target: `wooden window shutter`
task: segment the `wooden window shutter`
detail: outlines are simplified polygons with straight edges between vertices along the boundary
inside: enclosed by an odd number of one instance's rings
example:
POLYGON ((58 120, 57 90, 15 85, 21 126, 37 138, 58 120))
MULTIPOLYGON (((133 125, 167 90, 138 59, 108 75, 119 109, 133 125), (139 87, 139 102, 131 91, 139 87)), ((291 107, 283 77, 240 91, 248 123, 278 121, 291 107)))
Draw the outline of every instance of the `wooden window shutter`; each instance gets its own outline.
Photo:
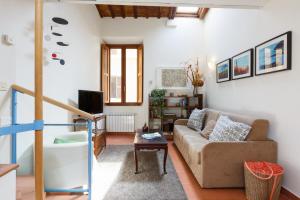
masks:
POLYGON ((102 44, 101 47, 101 75, 102 81, 101 88, 103 92, 104 96, 104 103, 109 103, 110 101, 110 78, 109 61, 109 51, 110 51, 108 46, 104 44, 102 44))
POLYGON ((137 91, 138 89, 137 94, 137 103, 143 103, 143 45, 140 45, 138 48, 138 68, 137 73, 138 71, 137 75, 138 73, 137 80, 138 86, 137 91))

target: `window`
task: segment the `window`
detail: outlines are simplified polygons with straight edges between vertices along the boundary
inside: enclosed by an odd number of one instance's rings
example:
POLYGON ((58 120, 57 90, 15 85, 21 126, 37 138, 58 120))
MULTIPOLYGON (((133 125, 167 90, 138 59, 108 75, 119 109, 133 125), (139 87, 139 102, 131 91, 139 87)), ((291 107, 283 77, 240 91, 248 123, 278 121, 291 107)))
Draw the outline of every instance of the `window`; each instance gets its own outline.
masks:
POLYGON ((111 45, 103 44, 102 47, 101 64, 102 82, 101 87, 104 94, 104 100, 106 105, 138 105, 142 104, 143 100, 143 45, 111 45))
POLYGON ((178 7, 177 9, 177 13, 186 13, 197 14, 199 9, 198 7, 178 7))
POLYGON ((204 19, 205 16, 208 11, 208 9, 207 8, 191 7, 177 7, 176 13, 176 17, 188 17, 204 19))

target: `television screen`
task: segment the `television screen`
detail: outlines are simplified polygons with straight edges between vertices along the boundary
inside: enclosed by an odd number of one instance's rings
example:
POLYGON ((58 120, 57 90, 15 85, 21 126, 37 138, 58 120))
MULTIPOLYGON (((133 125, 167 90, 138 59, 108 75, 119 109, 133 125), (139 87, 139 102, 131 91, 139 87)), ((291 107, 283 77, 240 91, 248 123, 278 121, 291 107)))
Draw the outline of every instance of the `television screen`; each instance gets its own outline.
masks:
POLYGON ((94 91, 80 90, 79 91, 78 99, 79 109, 92 114, 96 114, 103 113, 103 92, 94 91))

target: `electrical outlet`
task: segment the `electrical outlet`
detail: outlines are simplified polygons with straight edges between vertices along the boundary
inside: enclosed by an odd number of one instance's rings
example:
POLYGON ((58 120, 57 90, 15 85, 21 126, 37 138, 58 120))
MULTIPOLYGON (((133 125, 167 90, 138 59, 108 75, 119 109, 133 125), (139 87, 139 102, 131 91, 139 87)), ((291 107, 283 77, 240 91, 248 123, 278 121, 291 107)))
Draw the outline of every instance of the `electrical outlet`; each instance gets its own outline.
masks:
POLYGON ((0 91, 8 91, 9 89, 7 82, 0 81, 0 91))

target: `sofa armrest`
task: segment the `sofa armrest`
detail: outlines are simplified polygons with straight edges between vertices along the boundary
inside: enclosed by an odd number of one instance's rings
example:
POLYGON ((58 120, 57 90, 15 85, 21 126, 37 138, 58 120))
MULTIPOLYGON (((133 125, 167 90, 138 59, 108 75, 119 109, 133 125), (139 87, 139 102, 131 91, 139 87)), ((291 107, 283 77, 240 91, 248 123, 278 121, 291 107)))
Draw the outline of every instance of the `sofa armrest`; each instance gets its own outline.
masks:
POLYGON ((174 124, 175 125, 185 125, 186 127, 188 120, 189 119, 179 119, 175 121, 174 124))
POLYGON ((202 186, 206 188, 219 187, 244 187, 244 176, 243 165, 244 161, 258 161, 277 162, 277 143, 271 140, 267 140, 265 141, 254 141, 232 142, 213 142, 206 145, 203 149, 201 153, 201 160, 203 181, 202 186))

